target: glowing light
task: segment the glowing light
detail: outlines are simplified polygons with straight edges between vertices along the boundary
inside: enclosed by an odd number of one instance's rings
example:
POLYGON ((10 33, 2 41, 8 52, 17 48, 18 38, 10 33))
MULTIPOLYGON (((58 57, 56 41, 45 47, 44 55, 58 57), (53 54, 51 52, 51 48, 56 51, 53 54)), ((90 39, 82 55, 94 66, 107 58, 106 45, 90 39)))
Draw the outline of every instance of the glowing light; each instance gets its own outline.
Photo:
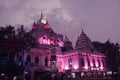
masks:
POLYGON ((68 70, 69 69, 68 66, 65 66, 65 70, 68 70))
POLYGON ((50 39, 48 39, 47 44, 50 45, 50 39))
POLYGON ((54 40, 53 36, 50 40, 50 44, 53 45, 54 45, 54 40))
POLYGON ((92 68, 93 66, 92 62, 91 64, 90 64, 92 68))
POLYGON ((41 19, 41 21, 44 25, 45 24, 47 23, 46 19, 41 19))
POLYGON ((76 77, 75 73, 70 74, 72 75, 72 78, 75 78, 76 77))
POLYGON ((96 62, 96 67, 98 67, 99 66, 96 62))
POLYGON ((2 73, 1 76, 2 76, 6 75, 2 73))
POLYGON ((101 70, 103 70, 103 67, 100 67, 101 70))
POLYGON ((25 72, 25 74, 28 74, 28 72, 25 72))
POLYGON ((15 76, 14 75, 13 80, 17 80, 17 76, 15 76))
POLYGON ((87 70, 88 68, 88 66, 83 67, 87 70))
POLYGON ((64 43, 59 39, 58 38, 58 42, 57 42, 59 46, 63 47, 64 43))
POLYGON ((49 29, 50 29, 50 25, 48 24, 44 26, 44 28, 49 29))
POLYGON ((110 75, 112 74, 112 71, 108 71, 107 74, 110 75))
POLYGON ((78 66, 76 65, 75 64, 74 69, 78 69, 78 66))
POLYGON ((81 74, 81 77, 85 76, 84 75, 83 71, 81 74))

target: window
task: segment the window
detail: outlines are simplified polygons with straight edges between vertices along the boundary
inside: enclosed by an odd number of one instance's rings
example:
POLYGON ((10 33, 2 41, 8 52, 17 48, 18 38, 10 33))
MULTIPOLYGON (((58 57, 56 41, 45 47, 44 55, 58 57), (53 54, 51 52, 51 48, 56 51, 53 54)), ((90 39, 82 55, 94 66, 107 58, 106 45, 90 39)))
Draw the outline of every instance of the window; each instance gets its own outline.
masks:
POLYGON ((45 66, 48 66, 48 57, 45 57, 45 66))
POLYGON ((37 54, 35 57, 35 63, 38 64, 39 64, 39 58, 37 54))
POLYGON ((90 62, 89 58, 87 58, 88 66, 90 66, 90 62))
POLYGON ((31 63, 31 55, 28 55, 26 59, 26 62, 31 63))
POLYGON ((82 66, 86 65, 84 63, 84 58, 82 56, 81 61, 81 66, 82 66))
POLYGON ((98 66, 102 66, 100 64, 100 60, 98 60, 98 66))
POLYGON ((19 55, 18 58, 18 65, 21 66, 23 65, 23 62, 22 55, 19 55))
POLYGON ((96 60, 92 59, 93 65, 94 68, 95 66, 95 61, 96 60))
POLYGON ((72 58, 69 58, 68 63, 70 68, 72 68, 72 58))
POLYGON ((102 60, 103 66, 104 68, 105 66, 105 59, 102 60))

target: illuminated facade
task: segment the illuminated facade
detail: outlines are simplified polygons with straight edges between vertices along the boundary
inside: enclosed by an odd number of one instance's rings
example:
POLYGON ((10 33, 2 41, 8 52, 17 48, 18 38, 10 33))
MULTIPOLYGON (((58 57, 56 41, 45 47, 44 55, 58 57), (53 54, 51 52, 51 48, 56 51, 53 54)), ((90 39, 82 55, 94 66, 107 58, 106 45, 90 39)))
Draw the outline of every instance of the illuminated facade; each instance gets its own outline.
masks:
POLYGON ((107 70, 105 60, 106 58, 107 57, 103 55, 94 48, 91 42, 91 41, 83 31, 82 32, 76 43, 76 48, 74 49, 69 50, 62 53, 63 54, 58 54, 57 57, 58 67, 59 71, 62 71, 70 69, 74 72, 83 71, 105 71, 107 70), (60 65, 58 64, 61 63, 60 65))
POLYGON ((74 48, 73 50, 72 43, 65 35, 65 39, 63 39, 63 35, 55 33, 52 29, 47 20, 43 18, 42 14, 41 17, 37 22, 33 24, 32 29, 29 33, 35 38, 37 43, 38 43, 36 48, 32 48, 29 53, 26 53, 24 58, 25 62, 27 62, 32 63, 29 65, 34 65, 36 66, 32 66, 32 70, 37 71, 41 68, 48 69, 48 68, 52 70, 53 69, 58 69, 58 72, 65 72, 66 70, 70 70, 73 72, 89 72, 94 71, 103 72, 107 71, 105 60, 106 56, 103 55, 95 49, 91 42, 91 41, 87 35, 85 34, 83 30, 82 30, 81 34, 76 42, 75 50, 74 48))

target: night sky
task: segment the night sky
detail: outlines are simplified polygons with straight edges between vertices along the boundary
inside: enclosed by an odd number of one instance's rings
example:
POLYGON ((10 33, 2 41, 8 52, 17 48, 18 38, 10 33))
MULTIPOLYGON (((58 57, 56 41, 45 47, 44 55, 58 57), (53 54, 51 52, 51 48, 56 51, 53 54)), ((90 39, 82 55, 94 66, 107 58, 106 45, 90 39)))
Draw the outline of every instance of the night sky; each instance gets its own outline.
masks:
POLYGON ((65 35, 67 35, 69 39, 73 42, 73 46, 81 32, 82 27, 83 28, 85 33, 89 36, 92 41, 97 41, 104 42, 109 39, 113 42, 119 42, 120 44, 120 0, 0 0, 0 24, 1 26, 8 25, 12 25, 16 27, 18 27, 21 25, 25 25, 26 29, 30 30, 32 25, 34 21, 36 22, 40 17, 41 11, 43 12, 44 16, 44 18, 46 18, 55 32, 65 35))

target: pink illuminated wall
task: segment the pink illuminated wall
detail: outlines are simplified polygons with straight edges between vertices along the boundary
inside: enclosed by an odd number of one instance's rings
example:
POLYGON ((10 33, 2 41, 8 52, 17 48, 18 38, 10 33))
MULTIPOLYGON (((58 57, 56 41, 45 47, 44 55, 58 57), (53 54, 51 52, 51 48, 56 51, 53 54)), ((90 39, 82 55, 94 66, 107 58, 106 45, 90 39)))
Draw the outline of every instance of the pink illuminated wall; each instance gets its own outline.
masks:
POLYGON ((103 70, 104 69, 102 59, 104 58, 102 56, 96 55, 88 55, 90 56, 86 55, 87 56, 89 57, 90 62, 90 66, 88 66, 88 61, 87 61, 85 56, 84 55, 84 59, 85 65, 84 67, 87 71, 87 69, 92 70, 92 69, 103 70), (98 60, 99 60, 99 61, 98 62, 98 60))
POLYGON ((76 53, 78 52, 64 55, 57 55, 57 60, 62 62, 62 65, 58 65, 62 67, 59 69, 63 69, 61 71, 70 69, 77 70, 78 69, 82 71, 98 70, 104 70, 104 68, 102 60, 103 59, 105 58, 99 55, 89 55, 85 53, 84 54, 80 53, 76 53), (83 57, 84 61, 84 66, 81 66, 80 63, 82 63, 78 61, 80 61, 79 56, 83 57), (69 58, 73 59, 72 60, 72 68, 69 67, 69 58), (89 65, 88 62, 87 57, 89 60, 89 65), (99 59, 100 63, 98 61, 99 59), (94 62, 93 60, 94 58, 94 62))
MULTIPOLYGON (((71 67, 68 65, 72 64, 72 68, 72 69, 76 69, 74 70, 79 69, 79 65, 78 61, 79 63, 78 58, 78 53, 74 53, 72 54, 62 55, 61 58, 59 54, 57 57, 57 61, 62 61, 63 63, 63 65, 61 66, 63 70, 66 70, 71 69, 71 67), (72 59, 72 63, 69 63, 69 59, 71 58, 72 59)), ((59 69, 59 68, 58 67, 58 69, 59 69)))

